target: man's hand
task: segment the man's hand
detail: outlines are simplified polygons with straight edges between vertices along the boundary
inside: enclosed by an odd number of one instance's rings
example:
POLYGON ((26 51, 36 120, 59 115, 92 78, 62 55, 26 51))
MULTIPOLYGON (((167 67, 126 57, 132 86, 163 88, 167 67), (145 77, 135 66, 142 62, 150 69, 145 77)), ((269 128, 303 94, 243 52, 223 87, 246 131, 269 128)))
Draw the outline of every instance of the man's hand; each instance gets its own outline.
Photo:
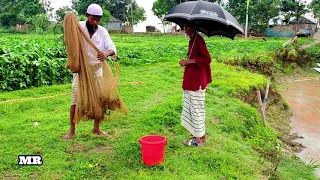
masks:
POLYGON ((97 58, 101 61, 104 61, 108 56, 112 56, 116 54, 115 53, 113 50, 107 50, 107 51, 100 53, 99 53, 97 58))
POLYGON ((100 61, 104 61, 105 60, 107 56, 106 53, 102 52, 98 54, 98 58, 100 61))
POLYGON ((193 59, 187 60, 183 59, 179 62, 181 66, 186 66, 190 64, 195 63, 195 60, 193 59))
POLYGON ((188 61, 184 59, 181 59, 179 63, 181 66, 186 66, 188 63, 188 61))

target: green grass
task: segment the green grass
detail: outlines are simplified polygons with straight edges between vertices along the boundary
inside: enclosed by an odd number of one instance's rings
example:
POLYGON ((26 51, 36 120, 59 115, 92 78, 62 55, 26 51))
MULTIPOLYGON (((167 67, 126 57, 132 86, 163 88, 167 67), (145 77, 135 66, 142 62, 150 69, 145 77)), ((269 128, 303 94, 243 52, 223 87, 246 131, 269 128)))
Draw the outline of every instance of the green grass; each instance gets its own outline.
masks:
MULTIPOLYGON (((78 124, 76 138, 69 142, 62 141, 62 137, 68 128, 68 109, 70 101, 70 95, 57 97, 52 99, 36 100, 1 104, 1 135, 4 141, 1 151, 3 162, 7 162, 1 167, 5 176, 19 175, 19 177, 28 177, 33 173, 37 173, 39 178, 47 178, 55 174, 53 178, 90 178, 95 177, 114 178, 122 178, 129 177, 134 178, 155 177, 169 179, 173 177, 188 178, 190 173, 196 173, 198 169, 204 169, 194 178, 218 178, 222 176, 229 178, 256 179, 260 176, 260 172, 264 167, 263 158, 259 157, 258 153, 251 148, 249 143, 241 140, 241 131, 245 129, 243 122, 254 109, 238 100, 230 97, 226 99, 217 88, 210 86, 208 90, 207 112, 209 140, 206 147, 197 149, 184 147, 181 142, 190 136, 180 125, 181 96, 181 77, 182 69, 177 65, 166 63, 151 66, 120 68, 128 76, 122 75, 121 80, 120 92, 130 111, 128 116, 116 116, 113 121, 104 123, 102 127, 113 134, 111 138, 98 137, 91 134, 92 122, 78 124), (141 157, 138 139, 142 136, 149 134, 161 134, 167 137, 169 142, 166 153, 166 160, 163 165, 152 168, 145 167, 141 162, 141 157), (18 154, 42 154, 44 165, 40 167, 17 167, 16 162, 18 154), (233 114, 240 110, 237 120, 239 125, 228 129, 228 123, 235 120, 233 114), (125 84, 133 81, 142 81, 141 85, 125 84), (166 73, 170 69, 174 70, 178 73, 166 73), (33 126, 33 122, 38 122, 40 126, 33 126)), ((46 87, 47 96, 60 87, 61 93, 70 88, 65 86, 46 87)), ((20 98, 22 95, 15 96, 15 92, 6 94, 13 98, 20 98)))
MULTIPOLYGON (((11 179, 17 178, 28 179, 34 178, 39 179, 191 179, 262 179, 267 177, 271 174, 262 173, 273 168, 272 162, 269 158, 277 149, 281 148, 281 144, 277 138, 278 133, 269 126, 265 129, 262 125, 261 119, 256 108, 235 97, 247 95, 256 88, 263 89, 267 81, 265 76, 251 73, 239 67, 234 67, 215 62, 211 64, 212 70, 213 82, 208 86, 206 98, 206 123, 208 140, 203 148, 187 148, 181 142, 191 136, 180 124, 180 115, 182 108, 182 94, 181 81, 183 70, 178 63, 179 55, 186 53, 182 50, 172 50, 156 56, 166 61, 160 61, 152 56, 147 63, 126 64, 131 59, 119 60, 120 74, 119 91, 129 110, 129 114, 125 116, 117 113, 112 113, 108 121, 102 123, 102 129, 110 133, 111 137, 106 138, 92 135, 93 121, 83 122, 77 125, 76 136, 72 141, 64 141, 63 136, 69 129, 69 111, 71 95, 66 93, 71 91, 71 84, 50 86, 10 92, 0 94, 0 102, 16 99, 35 98, 58 95, 54 97, 41 99, 30 99, 12 102, 0 103, 0 177, 11 179), (164 135, 168 140, 164 164, 153 167, 147 167, 142 164, 140 146, 138 141, 140 137, 149 134, 164 135), (44 164, 41 166, 27 167, 17 166, 17 156, 24 154, 41 154, 44 164), (133 84, 129 82, 141 82, 141 84, 133 84), (34 126, 34 122, 38 122, 39 126, 34 126)), ((180 37, 161 37, 141 36, 138 40, 155 44, 166 41, 186 46, 187 39, 180 37)), ((307 166, 289 166, 283 163, 279 169, 278 177, 288 177, 287 174, 292 174, 296 178, 305 178, 312 177, 310 169, 306 168, 306 174, 294 174, 298 168, 307 166)), ((131 51, 140 52, 134 45, 134 36, 126 36, 117 35, 114 41, 119 43, 119 49, 126 47, 126 43, 132 47, 131 51)), ((222 41, 229 42, 229 40, 217 38, 207 39, 218 43, 222 41)), ((239 40, 238 44, 243 44, 243 40, 239 40)), ((141 61, 147 56, 140 56, 141 61)), ((292 163, 298 163, 295 159, 292 163)))
POLYGON ((313 169, 311 166, 305 166, 305 164, 299 160, 296 160, 298 159, 292 157, 288 157, 282 162, 277 172, 277 174, 280 178, 278 179, 289 180, 315 180, 319 178, 314 177, 314 174, 312 173, 313 169), (292 172, 288 171, 290 169, 296 169, 296 171, 292 172))

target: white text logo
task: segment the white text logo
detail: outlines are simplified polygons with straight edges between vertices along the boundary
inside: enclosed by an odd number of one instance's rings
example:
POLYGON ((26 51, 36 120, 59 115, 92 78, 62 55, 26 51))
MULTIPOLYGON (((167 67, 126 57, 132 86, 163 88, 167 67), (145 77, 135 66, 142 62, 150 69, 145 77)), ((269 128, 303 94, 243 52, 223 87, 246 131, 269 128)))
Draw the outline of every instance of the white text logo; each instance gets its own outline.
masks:
POLYGON ((42 165, 43 163, 42 161, 42 157, 39 155, 19 155, 18 158, 18 165, 42 165))
POLYGON ((200 10, 200 14, 205 15, 213 16, 214 17, 218 17, 218 14, 216 12, 204 10, 202 10, 204 9, 200 10))

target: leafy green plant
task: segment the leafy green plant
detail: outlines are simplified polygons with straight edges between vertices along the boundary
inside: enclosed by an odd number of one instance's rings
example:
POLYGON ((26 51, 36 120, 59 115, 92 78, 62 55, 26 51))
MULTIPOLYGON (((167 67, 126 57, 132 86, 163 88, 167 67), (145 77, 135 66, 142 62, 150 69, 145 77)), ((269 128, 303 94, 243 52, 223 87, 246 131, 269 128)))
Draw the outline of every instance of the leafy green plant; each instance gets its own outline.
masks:
POLYGON ((15 39, 11 38, 1 39, 2 44, 0 46, 0 85, 1 91, 8 91, 21 89, 25 89, 31 87, 39 87, 39 86, 56 84, 70 82, 71 80, 71 73, 65 68, 66 60, 66 53, 61 44, 57 47, 53 39, 46 41, 44 39, 38 38, 24 40, 20 38, 15 39))

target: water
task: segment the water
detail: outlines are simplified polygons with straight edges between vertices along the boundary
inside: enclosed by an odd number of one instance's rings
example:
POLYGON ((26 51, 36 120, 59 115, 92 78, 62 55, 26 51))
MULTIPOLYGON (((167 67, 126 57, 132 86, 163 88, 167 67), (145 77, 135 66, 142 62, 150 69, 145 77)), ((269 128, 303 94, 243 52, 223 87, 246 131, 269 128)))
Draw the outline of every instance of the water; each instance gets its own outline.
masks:
MULTIPOLYGON (((303 78, 289 83, 287 90, 281 90, 280 92, 282 96, 288 103, 293 110, 294 111, 294 115, 291 120, 291 125, 293 128, 293 133, 297 133, 304 138, 298 139, 297 142, 303 144, 306 148, 301 152, 296 155, 307 163, 314 162, 320 164, 320 78, 303 78)), ((320 168, 316 170, 317 177, 320 177, 320 168)))

